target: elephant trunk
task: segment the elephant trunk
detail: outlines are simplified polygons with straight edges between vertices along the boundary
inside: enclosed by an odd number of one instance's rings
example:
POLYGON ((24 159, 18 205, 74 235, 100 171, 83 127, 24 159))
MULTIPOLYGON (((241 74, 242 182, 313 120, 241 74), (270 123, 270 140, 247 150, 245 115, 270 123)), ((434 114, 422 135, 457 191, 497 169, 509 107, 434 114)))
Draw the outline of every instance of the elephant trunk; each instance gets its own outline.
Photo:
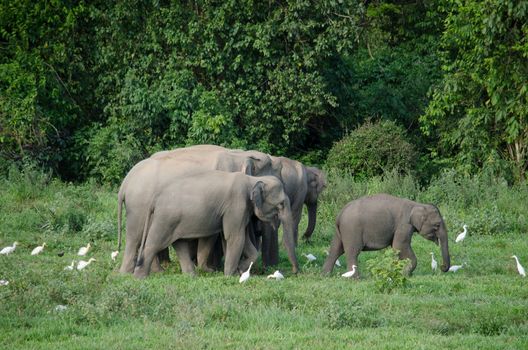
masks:
POLYGON ((307 204, 308 214, 308 225, 303 237, 307 240, 311 238, 312 235, 316 225, 317 201, 316 203, 311 203, 307 204))
POLYGON ((451 265, 450 264, 450 257, 448 247, 447 231, 444 225, 442 225, 438 235, 439 243, 443 260, 443 265, 442 263, 441 270, 446 273, 449 269, 451 265))
POLYGON ((283 227, 283 239, 286 250, 290 261, 292 265, 292 272, 297 273, 299 269, 298 262, 296 256, 295 249, 294 230, 294 226, 292 214, 290 206, 288 202, 287 202, 283 209, 279 213, 279 218, 283 227))

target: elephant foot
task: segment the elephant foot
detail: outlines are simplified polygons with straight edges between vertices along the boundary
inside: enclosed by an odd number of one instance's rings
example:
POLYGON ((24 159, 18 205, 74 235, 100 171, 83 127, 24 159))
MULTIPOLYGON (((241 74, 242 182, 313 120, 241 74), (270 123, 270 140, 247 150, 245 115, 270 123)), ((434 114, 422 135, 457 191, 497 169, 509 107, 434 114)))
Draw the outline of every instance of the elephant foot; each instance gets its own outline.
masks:
POLYGON ((148 275, 148 273, 142 269, 140 269, 136 268, 133 275, 134 275, 135 278, 140 279, 145 279, 148 275))
POLYGON ((218 271, 216 270, 215 269, 208 266, 201 266, 200 269, 201 270, 207 273, 212 273, 218 271))

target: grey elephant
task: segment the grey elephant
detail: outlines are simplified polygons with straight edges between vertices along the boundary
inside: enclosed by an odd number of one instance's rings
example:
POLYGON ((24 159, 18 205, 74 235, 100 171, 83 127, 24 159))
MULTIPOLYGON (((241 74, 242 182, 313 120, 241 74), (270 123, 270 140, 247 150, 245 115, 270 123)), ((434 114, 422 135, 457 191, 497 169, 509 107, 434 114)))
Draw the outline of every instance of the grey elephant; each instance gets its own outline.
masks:
MULTIPOLYGON (((326 185, 325 177, 321 170, 313 167, 306 167, 300 162, 284 157, 275 157, 271 156, 272 161, 282 164, 280 175, 286 193, 290 201, 291 205, 294 227, 294 241, 297 245, 298 239, 299 224, 302 216, 303 206, 306 205, 308 209, 308 225, 304 237, 309 240, 313 232, 316 224, 317 206, 318 197, 326 185)), ((259 235, 263 237, 262 250, 262 257, 264 265, 268 266, 278 264, 278 224, 268 224, 264 225, 259 225, 259 235)))
MULTIPOLYGON (((447 272, 450 266, 450 258, 448 244, 447 230, 438 208, 430 204, 424 204, 385 194, 363 197, 350 202, 342 209, 336 220, 336 232, 330 247, 329 254, 323 266, 323 274, 330 274, 337 259, 345 252, 348 271, 352 270, 354 265, 358 265, 357 258, 361 251, 379 250, 391 246, 399 251, 400 259, 408 258, 411 262, 408 272, 412 274, 417 264, 417 260, 411 246, 412 233, 417 232, 425 238, 440 245, 443 260, 442 271, 447 272)), ((356 272, 355 277, 359 277, 356 272)))
MULTIPOLYGON (((155 192, 147 211, 137 263, 133 274, 140 279, 149 275, 152 262, 157 252, 180 240, 208 238, 215 237, 222 232, 226 242, 226 248, 224 270, 225 275, 232 275, 236 272, 245 246, 254 249, 252 244, 247 245, 246 228, 252 215, 267 223, 278 219, 284 226, 286 246, 294 247, 293 242, 287 242, 293 238, 292 229, 292 218, 289 200, 284 192, 282 182, 274 176, 253 177, 240 173, 228 173, 220 171, 210 171, 203 173, 174 179, 169 185, 155 192)), ((190 258, 191 252, 185 250, 185 244, 176 247, 183 271, 192 271, 194 267, 190 258)), ((299 269, 293 248, 287 252, 295 273, 299 269)), ((256 258, 257 253, 255 249, 247 258, 253 262, 256 258)))
MULTIPOLYGON (((219 146, 209 145, 200 145, 169 151, 164 151, 156 153, 149 158, 139 162, 128 173, 122 183, 118 195, 118 250, 120 250, 121 242, 121 221, 123 203, 125 204, 127 216, 126 227, 126 246, 120 272, 125 273, 133 273, 135 265, 137 253, 141 243, 141 238, 150 201, 154 194, 169 186, 176 178, 189 175, 212 170, 220 170, 228 172, 239 171, 249 175, 276 175, 280 173, 281 165, 274 163, 268 155, 255 151, 232 151, 219 146)), ((153 272, 162 270, 157 258, 153 260, 153 272)))

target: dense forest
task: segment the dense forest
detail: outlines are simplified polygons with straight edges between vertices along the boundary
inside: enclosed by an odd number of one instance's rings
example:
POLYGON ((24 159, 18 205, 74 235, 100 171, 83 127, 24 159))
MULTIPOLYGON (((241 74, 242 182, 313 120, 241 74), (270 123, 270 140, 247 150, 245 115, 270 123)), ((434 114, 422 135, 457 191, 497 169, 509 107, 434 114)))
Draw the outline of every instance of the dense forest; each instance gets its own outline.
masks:
POLYGON ((134 163, 156 151, 200 143, 212 143, 235 148, 255 149, 316 164, 341 166, 338 161, 353 152, 357 166, 347 168, 354 174, 369 176, 374 171, 366 165, 371 160, 382 172, 392 165, 426 180, 448 167, 465 174, 489 172, 512 183, 524 180, 528 162, 528 1, 496 0, 258 1, 251 0, 199 1, 128 0, 124 1, 59 1, 0 0, 0 172, 13 163, 33 162, 44 167, 66 180, 81 181, 91 178, 107 183, 117 183, 134 163), (386 152, 365 152, 365 147, 386 152), (390 165, 383 153, 395 159, 390 165), (379 153, 383 159, 368 160, 379 153))

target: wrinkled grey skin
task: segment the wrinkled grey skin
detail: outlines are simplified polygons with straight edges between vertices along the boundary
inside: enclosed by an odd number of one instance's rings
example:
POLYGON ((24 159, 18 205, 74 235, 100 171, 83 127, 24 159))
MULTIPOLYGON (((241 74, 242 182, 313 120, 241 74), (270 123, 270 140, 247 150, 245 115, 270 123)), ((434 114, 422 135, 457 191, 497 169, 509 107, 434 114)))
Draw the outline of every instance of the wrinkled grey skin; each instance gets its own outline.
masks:
MULTIPOLYGON (((239 171, 249 175, 275 175, 280 173, 280 164, 273 163, 269 156, 263 153, 255 151, 232 151, 215 145, 201 145, 169 151, 159 152, 136 164, 129 172, 123 181, 118 194, 118 250, 120 250, 121 240, 121 227, 122 205, 125 204, 127 214, 126 231, 126 246, 120 273, 133 273, 135 265, 137 253, 140 246, 142 234, 150 202, 154 195, 171 184, 178 177, 214 170, 220 170, 228 172, 239 171)), ((162 270, 158 260, 154 259, 152 268, 153 272, 162 270)))
MULTIPOLYGON (((226 255, 224 267, 224 275, 235 275, 245 245, 253 249, 246 260, 255 261, 258 253, 252 244, 247 245, 246 228, 252 215, 265 222, 280 220, 284 227, 286 245, 294 248, 293 240, 291 210, 288 198, 284 192, 281 181, 273 176, 254 177, 239 173, 228 173, 220 171, 208 171, 208 172, 174 179, 170 184, 155 193, 148 210, 141 241, 137 264, 134 271, 134 276, 140 278, 147 277, 157 252, 182 239, 206 239, 215 237, 222 232, 226 241, 226 255)), ((192 273, 194 266, 190 257, 190 251, 184 241, 182 245, 175 246, 183 271, 192 273)), ((287 251, 294 270, 298 269, 294 249, 287 251)))
MULTIPOLYGON (((282 166, 280 177, 284 185, 285 191, 290 201, 294 225, 294 240, 296 245, 298 241, 298 235, 299 225, 302 215, 303 205, 307 204, 308 212, 308 226, 304 236, 307 240, 310 238, 314 230, 316 222, 317 204, 318 197, 326 185, 326 181, 324 175, 319 169, 311 167, 306 167, 300 162, 284 157, 272 157, 273 162, 279 162, 282 166)), ((259 225, 260 230, 259 234, 262 235, 262 258, 264 266, 270 266, 278 264, 279 257, 278 246, 278 222, 273 225, 269 224, 263 225, 259 225)))
MULTIPOLYGON (((353 265, 358 265, 357 257, 361 251, 379 250, 391 246, 399 251, 400 259, 408 258, 411 262, 408 272, 412 274, 417 264, 416 256, 411 248, 412 233, 417 232, 425 238, 440 245, 443 260, 442 271, 447 272, 450 266, 447 231, 442 217, 437 207, 429 204, 423 204, 385 194, 380 194, 368 197, 363 197, 348 203, 342 210, 336 220, 336 232, 330 247, 329 255, 323 266, 323 274, 329 274, 332 270, 337 259, 345 252, 348 271, 352 270, 353 265)), ((356 273, 356 278, 360 275, 356 273)))

